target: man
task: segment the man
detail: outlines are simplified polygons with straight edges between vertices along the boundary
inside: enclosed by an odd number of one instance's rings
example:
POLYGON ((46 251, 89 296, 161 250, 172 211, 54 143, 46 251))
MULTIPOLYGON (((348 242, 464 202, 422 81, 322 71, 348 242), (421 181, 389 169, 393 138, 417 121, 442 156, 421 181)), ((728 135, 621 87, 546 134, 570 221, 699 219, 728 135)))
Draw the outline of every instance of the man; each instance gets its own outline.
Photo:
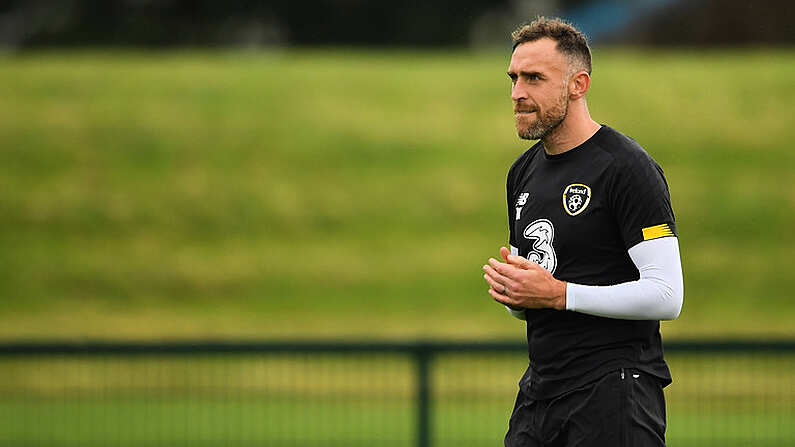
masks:
POLYGON ((515 161, 508 174, 507 185, 510 249, 500 248, 502 262, 492 258, 484 268, 490 296, 507 307, 514 316, 526 320, 530 364, 520 382, 520 389, 505 439, 505 446, 664 446, 665 406, 662 388, 672 381, 663 354, 658 320, 676 319, 682 307, 683 287, 677 235, 667 184, 659 166, 634 140, 591 119, 584 96, 590 87, 591 55, 585 36, 572 26, 557 19, 540 18, 512 33, 514 44, 509 70, 517 131, 520 138, 539 141, 515 161))

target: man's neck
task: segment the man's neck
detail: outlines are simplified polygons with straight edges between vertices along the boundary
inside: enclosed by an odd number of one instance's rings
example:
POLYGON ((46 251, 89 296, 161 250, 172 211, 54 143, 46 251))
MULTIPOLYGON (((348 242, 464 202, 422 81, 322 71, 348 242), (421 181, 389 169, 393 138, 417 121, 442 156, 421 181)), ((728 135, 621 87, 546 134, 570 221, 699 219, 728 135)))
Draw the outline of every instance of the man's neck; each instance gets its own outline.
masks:
POLYGON ((546 152, 551 155, 555 155, 563 153, 580 145, 589 139, 599 130, 601 126, 591 118, 587 108, 572 107, 566 117, 554 131, 542 139, 543 144, 546 152))

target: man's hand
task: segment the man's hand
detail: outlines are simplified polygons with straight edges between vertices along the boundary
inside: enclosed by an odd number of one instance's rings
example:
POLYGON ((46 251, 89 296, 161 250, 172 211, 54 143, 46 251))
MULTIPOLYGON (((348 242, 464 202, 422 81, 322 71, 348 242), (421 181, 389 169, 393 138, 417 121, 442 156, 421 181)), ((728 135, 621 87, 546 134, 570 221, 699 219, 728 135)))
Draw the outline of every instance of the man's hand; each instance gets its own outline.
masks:
POLYGON ((512 255, 506 247, 500 247, 500 253, 505 262, 500 262, 490 257, 487 265, 482 266, 485 272, 484 278, 490 286, 489 293, 496 301, 516 309, 521 308, 551 308, 562 310, 566 309, 566 282, 557 280, 546 270, 537 264, 523 257, 512 255))

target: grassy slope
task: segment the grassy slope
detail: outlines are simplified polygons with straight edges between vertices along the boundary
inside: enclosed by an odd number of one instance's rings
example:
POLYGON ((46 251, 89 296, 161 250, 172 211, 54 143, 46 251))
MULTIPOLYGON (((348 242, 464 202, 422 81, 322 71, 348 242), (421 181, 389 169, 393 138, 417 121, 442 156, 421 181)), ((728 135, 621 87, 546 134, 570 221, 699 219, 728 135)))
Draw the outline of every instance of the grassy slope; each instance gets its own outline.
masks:
MULTIPOLYGON (((257 54, 36 54, 2 59, 0 67, 0 338, 60 337, 166 338, 181 337, 522 337, 522 327, 486 296, 479 266, 505 241, 504 178, 508 165, 528 144, 514 138, 503 55, 453 53, 361 52, 320 50, 257 54)), ((788 269, 795 242, 792 231, 795 206, 791 111, 795 95, 795 52, 645 53, 613 51, 597 54, 590 104, 593 116, 635 137, 664 166, 672 192, 685 264, 686 302, 682 318, 663 327, 667 336, 792 335, 794 279, 788 269)))

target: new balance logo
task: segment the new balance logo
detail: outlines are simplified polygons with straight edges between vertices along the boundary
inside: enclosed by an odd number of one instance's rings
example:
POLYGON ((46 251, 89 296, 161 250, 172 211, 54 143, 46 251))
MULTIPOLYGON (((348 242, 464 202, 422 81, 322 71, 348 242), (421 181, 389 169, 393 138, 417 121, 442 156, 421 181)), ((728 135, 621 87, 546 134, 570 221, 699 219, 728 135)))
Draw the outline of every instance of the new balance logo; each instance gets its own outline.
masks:
POLYGON ((520 219, 523 206, 526 204, 529 197, 529 193, 525 192, 519 194, 519 196, 516 202, 516 218, 514 219, 518 220, 520 219))

